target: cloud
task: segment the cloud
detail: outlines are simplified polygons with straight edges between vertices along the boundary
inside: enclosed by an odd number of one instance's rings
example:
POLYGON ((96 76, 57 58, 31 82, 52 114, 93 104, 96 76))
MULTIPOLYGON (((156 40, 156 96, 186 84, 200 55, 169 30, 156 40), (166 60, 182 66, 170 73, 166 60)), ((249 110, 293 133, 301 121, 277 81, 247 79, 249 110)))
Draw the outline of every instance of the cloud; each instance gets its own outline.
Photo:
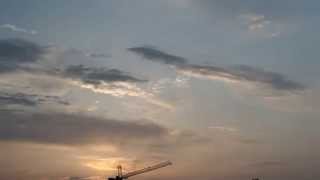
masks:
POLYGON ((57 103, 61 105, 66 105, 70 104, 68 102, 63 100, 59 97, 58 96, 40 95, 32 94, 18 93, 14 93, 0 92, 0 107, 7 107, 11 105, 17 105, 30 106, 34 106, 46 103, 57 103))
MULTIPOLYGON (((161 106, 168 109, 173 109, 173 106, 157 98, 151 93, 149 93, 136 85, 136 83, 143 83, 148 81, 146 80, 140 79, 118 69, 101 67, 97 68, 83 65, 81 64, 73 65, 74 63, 70 62, 64 63, 58 58, 63 56, 65 51, 59 51, 55 48, 52 49, 40 46, 34 43, 21 39, 8 39, 4 40, 0 40, 0 72, 11 72, 19 70, 20 73, 12 73, 0 79, 0 83, 3 81, 8 84, 14 81, 7 82, 6 79, 10 79, 18 81, 21 80, 14 78, 19 78, 18 74, 25 74, 29 76, 35 74, 47 77, 52 77, 55 81, 53 82, 58 82, 60 87, 67 85, 73 85, 90 90, 96 93, 106 94, 118 97, 128 96, 141 98, 154 105, 161 106)), ((67 52, 69 56, 70 54, 80 58, 85 56, 84 52, 76 50, 68 51, 67 52)), ((45 87, 49 85, 52 89, 52 85, 44 82, 40 78, 40 81, 30 82, 34 85, 45 87)), ((31 99, 28 99, 30 104, 36 102, 31 102, 31 99)), ((67 59, 71 59, 68 55, 67 59)))
POLYGON ((167 78, 163 78, 151 83, 151 88, 152 92, 159 94, 165 89, 172 87, 177 88, 184 88, 188 86, 188 84, 187 84, 189 79, 188 77, 182 76, 181 75, 174 78, 175 79, 167 78))
MULTIPOLYGON (((267 71, 263 69, 246 65, 240 65, 229 67, 216 66, 202 65, 189 64, 185 58, 168 54, 168 53, 157 50, 154 51, 157 53, 149 53, 155 50, 151 48, 140 47, 136 48, 129 48, 129 50, 137 54, 141 54, 150 60, 157 59, 156 61, 166 64, 175 66, 178 72, 185 75, 198 78, 203 78, 213 80, 218 80, 229 83, 241 82, 261 84, 266 85, 272 89, 282 91, 295 91, 304 90, 305 86, 297 82, 290 80, 285 76, 279 73, 267 71), (171 57, 177 57, 183 61, 179 61, 175 58, 168 58, 171 57)), ((254 17, 253 20, 256 21, 260 21, 265 18, 261 16, 262 17, 254 17)))
POLYGON ((149 103, 172 111, 175 109, 174 106, 158 98, 151 92, 149 92, 139 87, 138 87, 136 83, 140 83, 147 82, 146 80, 142 80, 129 75, 128 74, 116 69, 97 68, 91 67, 86 67, 82 65, 78 65, 74 66, 69 66, 60 74, 65 78, 71 78, 72 80, 71 82, 72 84, 82 88, 87 89, 95 93, 106 94, 116 97, 137 97, 142 99, 149 103))
POLYGON ((225 67, 211 66, 185 65, 187 66, 182 66, 177 69, 182 73, 195 77, 207 78, 208 79, 220 80, 226 82, 249 82, 262 84, 270 87, 275 90, 286 91, 297 91, 304 90, 305 86, 297 82, 288 79, 283 74, 267 71, 263 69, 249 66, 245 65, 240 65, 231 67, 223 68, 225 67))
POLYGON ((242 21, 244 21, 244 22, 248 29, 248 31, 253 33, 261 35, 264 37, 271 38, 279 36, 284 29, 284 24, 282 24, 276 23, 272 21, 264 15, 260 14, 243 14, 239 16, 242 21))
POLYGON ((76 145, 82 145, 100 143, 115 143, 128 142, 136 140, 145 140, 157 138, 160 138, 168 133, 168 129, 153 123, 145 121, 123 121, 112 119, 93 117, 81 114, 53 113, 15 113, 9 111, 1 112, 0 141, 16 141, 49 144, 76 145))
POLYGON ((22 65, 26 63, 33 63, 37 61, 45 52, 45 49, 38 45, 34 43, 21 39, 3 39, 5 40, 0 40, 0 72, 6 72, 18 69, 22 65))
POLYGON ((103 82, 107 83, 110 82, 145 82, 145 80, 142 80, 129 75, 117 69, 96 68, 92 67, 86 67, 83 65, 72 65, 67 67, 64 71, 64 75, 65 75, 72 78, 79 79, 84 82, 90 84, 98 85, 102 83, 103 82))
POLYGON ((133 84, 122 82, 113 82, 107 83, 109 82, 104 82, 98 85, 97 85, 90 83, 86 83, 79 81, 72 81, 73 84, 78 86, 82 88, 88 89, 96 93, 107 94, 118 97, 128 96, 137 97, 143 97, 148 95, 148 93, 144 91, 140 88, 133 84))
POLYGON ((248 23, 248 29, 251 31, 256 31, 263 30, 267 25, 271 24, 271 21, 266 19, 267 18, 263 15, 251 14, 247 15, 245 15, 243 16, 248 23))
POLYGON ((140 55, 146 59, 149 60, 166 64, 173 65, 185 64, 186 62, 186 60, 182 57, 176 56, 156 49, 156 48, 149 46, 142 46, 138 47, 128 48, 129 51, 137 54, 140 55))
POLYGON ((18 94, 12 95, 5 93, 1 94, 0 95, 0 108, 1 106, 14 105, 23 105, 30 106, 34 106, 38 103, 35 100, 23 94, 18 94))
MULTIPOLYGON (((66 77, 80 80, 87 83, 92 84, 98 85, 102 82, 145 82, 147 81, 133 77, 122 71, 117 69, 109 69, 101 67, 99 68, 91 67, 87 67, 83 65, 69 65, 65 67, 61 68, 55 67, 46 67, 45 68, 46 64, 41 63, 47 60, 44 59, 52 52, 45 47, 40 46, 35 43, 21 39, 7 39, 3 40, 0 40, 0 72, 4 72, 11 71, 19 69, 32 72, 37 72, 48 73, 52 75, 57 75, 62 73, 66 77), (28 64, 28 67, 24 66, 24 64, 28 64), (41 62, 39 61, 41 58, 41 62)), ((80 50, 75 52, 81 52, 80 50)))
POLYGON ((87 83, 85 83, 81 81, 72 81, 73 84, 82 88, 90 90, 93 92, 103 94, 107 94, 116 97, 125 97, 123 96, 132 97, 136 97, 140 98, 153 105, 155 105, 172 111, 176 108, 174 106, 158 98, 152 93, 146 91, 134 84, 126 82, 104 82, 98 85, 87 83))
MULTIPOLYGON (((145 82, 147 81, 133 77, 122 71, 117 69, 109 69, 101 67, 99 68, 91 67, 87 67, 83 65, 70 65, 62 68, 54 67, 46 67, 45 68, 46 64, 39 65, 51 52, 45 47, 40 46, 35 43, 21 39, 6 39, 4 40, 0 40, 0 69, 4 72, 15 70, 19 69, 31 72, 38 72, 47 73, 53 75, 58 75, 59 73, 66 77, 71 78, 77 79, 87 83, 92 84, 98 85, 102 82, 145 82), (21 65, 28 64, 28 67, 21 65), (41 62, 39 61, 41 58, 41 62)), ((80 50, 75 52, 81 52, 80 50)))
POLYGON ((73 66, 69 66, 63 71, 61 75, 66 78, 70 78, 72 79, 71 83, 79 87, 90 90, 95 93, 106 94, 116 97, 122 97, 126 96, 133 97, 138 97, 143 99, 149 103, 166 109, 173 110, 175 109, 174 106, 158 98, 151 92, 149 92, 137 86, 136 83, 142 83, 148 81, 146 80, 139 79, 119 70, 115 69, 98 68, 90 67, 86 67, 82 65, 77 65, 73 66))
POLYGON ((24 33, 26 34, 35 35, 39 33, 35 30, 29 30, 22 28, 15 26, 17 25, 7 24, 2 24, 4 25, 0 25, 0 28, 5 29, 7 29, 14 32, 24 33))
POLYGON ((84 146, 89 147, 95 145, 110 145, 119 148, 119 153, 129 152, 125 149, 130 149, 131 153, 144 156, 146 158, 145 152, 150 150, 149 158, 155 155, 159 158, 169 156, 168 153, 177 151, 196 144, 208 145, 212 142, 210 138, 202 136, 191 131, 177 130, 170 129, 146 120, 120 120, 109 118, 96 117, 87 115, 80 113, 76 114, 65 113, 61 112, 57 113, 49 112, 38 112, 34 113, 28 112, 0 111, 2 119, 0 129, 0 142, 23 142, 36 144, 53 145, 60 145, 70 147, 84 146))

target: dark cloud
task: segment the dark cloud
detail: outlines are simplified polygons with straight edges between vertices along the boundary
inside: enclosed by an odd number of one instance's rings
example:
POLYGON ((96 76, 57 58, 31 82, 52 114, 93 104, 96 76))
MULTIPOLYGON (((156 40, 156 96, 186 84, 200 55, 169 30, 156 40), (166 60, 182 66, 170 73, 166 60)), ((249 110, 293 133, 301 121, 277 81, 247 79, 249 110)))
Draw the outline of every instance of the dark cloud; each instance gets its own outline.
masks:
POLYGON ((145 80, 142 80, 129 75, 124 72, 117 69, 96 68, 92 67, 86 67, 83 65, 73 65, 68 67, 67 67, 64 72, 65 75, 72 78, 79 79, 86 83, 91 84, 98 85, 102 82, 107 82, 105 83, 112 82, 145 82, 145 80))
POLYGON ((15 94, 13 95, 5 93, 1 93, 0 96, 0 106, 7 105, 13 105, 11 104, 18 105, 35 106, 37 103, 34 99, 26 96, 27 95, 21 94, 15 94))
POLYGON ((274 89, 281 90, 303 90, 305 87, 301 84, 297 82, 288 79, 283 75, 282 74, 268 71, 265 71, 264 69, 243 65, 238 66, 234 67, 234 71, 233 74, 241 79, 248 80, 246 81, 258 82, 267 84, 271 85, 274 89))
POLYGON ((176 65, 185 64, 186 62, 186 60, 182 57, 176 56, 156 49, 152 47, 144 46, 140 46, 142 47, 138 47, 128 48, 128 50, 137 54, 140 55, 146 59, 153 61, 171 65, 176 65))
POLYGON ((121 121, 112 119, 108 119, 86 116, 88 115, 59 113, 13 113, 9 111, 5 112, 1 112, 0 141, 21 141, 39 143, 44 143, 76 145, 81 145, 99 143, 120 143, 131 142, 156 138, 166 135, 168 130, 165 128, 156 124, 144 121, 121 121))
POLYGON ((303 85, 297 82, 290 80, 282 74, 268 71, 265 71, 264 69, 243 65, 236 66, 224 68, 225 67, 211 66, 188 65, 177 67, 183 72, 195 76, 199 76, 207 78, 224 80, 228 81, 244 81, 248 82, 261 83, 267 85, 269 85, 272 89, 279 90, 295 91, 296 90, 304 90, 305 88, 303 85))
POLYGON ((285 90, 289 91, 296 90, 304 90, 305 88, 303 85, 297 82, 290 80, 285 76, 279 73, 272 72, 259 68, 245 65, 241 65, 230 67, 211 66, 207 65, 201 65, 189 64, 185 58, 179 56, 171 55, 165 52, 160 51, 152 48, 146 47, 137 47, 133 48, 129 48, 129 51, 139 54, 150 60, 160 62, 165 64, 174 65, 180 72, 196 77, 202 77, 210 79, 220 80, 235 81, 244 81, 257 83, 261 83, 269 86, 273 89, 278 90, 285 90))
POLYGON ((34 43, 21 39, 7 39, 3 40, 0 40, 0 60, 3 61, 9 61, 28 62, 33 62, 37 60, 44 51, 42 47, 34 43))
POLYGON ((45 52, 45 48, 42 47, 34 43, 21 39, 3 39, 5 40, 0 40, 0 72, 12 71, 13 70, 18 69, 20 64, 27 63, 31 63, 37 61, 45 52))
POLYGON ((57 96, 52 96, 44 95, 46 96, 40 95, 30 94, 18 93, 14 93, 0 92, 0 107, 11 105, 17 105, 30 106, 34 106, 39 105, 45 103, 56 103, 64 105, 68 105, 69 103, 66 101, 57 96))

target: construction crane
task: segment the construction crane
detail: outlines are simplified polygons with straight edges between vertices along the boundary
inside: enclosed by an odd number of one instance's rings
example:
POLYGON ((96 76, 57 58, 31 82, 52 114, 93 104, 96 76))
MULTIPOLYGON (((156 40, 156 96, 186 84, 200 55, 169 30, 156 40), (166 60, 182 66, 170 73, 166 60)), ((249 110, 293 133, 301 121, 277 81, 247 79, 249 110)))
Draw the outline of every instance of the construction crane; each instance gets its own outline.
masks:
POLYGON ((115 177, 109 177, 108 180, 119 180, 128 179, 130 177, 144 173, 148 172, 161 168, 171 165, 173 164, 169 161, 165 161, 167 162, 164 162, 151 166, 135 171, 130 172, 125 174, 122 173, 122 167, 120 164, 117 168, 118 172, 118 175, 115 177))

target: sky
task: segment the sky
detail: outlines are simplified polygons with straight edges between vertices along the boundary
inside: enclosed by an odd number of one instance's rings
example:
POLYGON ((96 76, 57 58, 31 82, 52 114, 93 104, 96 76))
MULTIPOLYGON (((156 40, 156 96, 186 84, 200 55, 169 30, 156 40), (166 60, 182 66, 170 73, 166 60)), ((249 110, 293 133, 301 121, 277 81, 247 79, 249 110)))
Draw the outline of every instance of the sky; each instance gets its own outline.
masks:
POLYGON ((126 173, 169 159, 174 165, 159 170, 130 178, 145 180, 186 180, 198 178, 209 180, 246 180, 254 178, 278 180, 308 180, 320 178, 320 130, 320 64, 319 57, 320 3, 316 0, 105 0, 56 0, 52 1, 34 0, 0 0, 0 179, 25 180, 103 179, 115 175, 117 165, 121 163, 126 173))

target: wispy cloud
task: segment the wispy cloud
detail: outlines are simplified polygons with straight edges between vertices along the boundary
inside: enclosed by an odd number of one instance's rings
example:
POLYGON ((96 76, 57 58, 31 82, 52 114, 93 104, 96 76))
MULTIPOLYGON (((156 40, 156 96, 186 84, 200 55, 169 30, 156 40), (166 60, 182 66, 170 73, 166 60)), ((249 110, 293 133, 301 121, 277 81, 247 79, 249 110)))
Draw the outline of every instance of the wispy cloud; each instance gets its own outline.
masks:
MULTIPOLYGON (((141 54, 147 59, 152 61, 156 61, 165 64, 171 65, 175 67, 178 72, 187 76, 198 78, 202 78, 212 80, 217 80, 222 81, 228 83, 253 83, 259 85, 264 85, 265 88, 270 88, 274 90, 283 91, 297 91, 304 90, 305 86, 295 81, 288 79, 285 75, 278 73, 265 70, 261 68, 245 65, 229 66, 225 67, 221 66, 199 65, 193 64, 189 64, 185 58, 177 56, 151 48, 141 47, 137 47, 135 48, 129 48, 129 51, 133 52, 140 55, 141 54), (132 49, 138 49, 133 51, 132 49)), ((262 15, 261 17, 254 17, 253 20, 256 21, 260 21, 264 19, 262 15)))
POLYGON ((39 33, 35 30, 29 30, 19 27, 15 25, 9 24, 2 24, 4 25, 0 25, 0 28, 9 30, 15 32, 28 34, 33 35, 35 35, 39 33))
POLYGON ((275 37, 280 35, 281 33, 279 28, 276 28, 276 26, 274 22, 273 22, 264 15, 258 14, 246 14, 244 15, 240 15, 240 18, 245 22, 249 32, 258 33, 268 37, 275 37))
POLYGON ((13 105, 34 106, 46 103, 56 103, 65 105, 69 104, 67 101, 63 100, 58 96, 42 95, 30 94, 20 93, 16 93, 0 92, 0 107, 6 107, 12 105, 13 105))
POLYGON ((87 67, 83 65, 71 65, 66 68, 63 73, 67 76, 73 78, 79 79, 86 83, 91 84, 98 85, 102 83, 103 82, 146 82, 146 80, 142 80, 134 77, 124 72, 117 69, 98 68, 92 67, 87 67))
POLYGON ((95 93, 106 94, 116 97, 137 97, 143 99, 149 103, 161 107, 171 110, 174 110, 174 106, 158 98, 151 92, 146 91, 138 86, 137 83, 143 83, 148 81, 139 79, 117 69, 96 68, 92 67, 86 67, 82 65, 78 65, 76 66, 69 66, 62 72, 62 76, 68 78, 72 78, 72 84, 82 88, 90 90, 95 93))
POLYGON ((149 94, 145 92, 140 88, 133 84, 122 82, 112 82, 108 83, 104 82, 97 86, 93 84, 80 82, 81 81, 72 81, 73 84, 85 89, 88 89, 94 92, 98 93, 111 95, 117 97, 131 96, 132 97, 143 97, 148 95, 149 94))
POLYGON ((230 83, 236 82, 253 83, 269 86, 271 88, 275 90, 284 91, 297 91, 304 90, 305 86, 297 82, 290 80, 285 76, 279 73, 272 72, 259 68, 243 65, 236 66, 230 67, 206 66, 190 65, 178 67, 178 71, 182 73, 193 77, 210 79, 217 80, 230 83))
POLYGON ((251 31, 257 31, 262 30, 266 26, 272 23, 270 22, 272 21, 265 19, 267 18, 263 15, 249 15, 245 16, 248 22, 248 29, 251 31))
POLYGON ((156 93, 160 93, 165 89, 170 87, 174 87, 183 88, 188 86, 188 82, 189 78, 185 76, 181 75, 180 75, 173 79, 169 78, 163 78, 151 83, 151 88, 152 92, 156 93))
POLYGON ((73 84, 82 88, 87 89, 95 93, 111 95, 112 96, 121 98, 124 97, 136 97, 144 100, 149 103, 172 111, 176 108, 171 104, 162 100, 154 95, 154 94, 143 89, 134 84, 126 82, 104 82, 98 85, 96 85, 79 81, 72 81, 72 85, 73 84))
POLYGON ((165 52, 157 49, 153 47, 149 46, 142 46, 138 47, 128 48, 128 50, 137 54, 149 60, 166 64, 174 65, 185 64, 186 62, 186 60, 182 57, 176 56, 165 52))

